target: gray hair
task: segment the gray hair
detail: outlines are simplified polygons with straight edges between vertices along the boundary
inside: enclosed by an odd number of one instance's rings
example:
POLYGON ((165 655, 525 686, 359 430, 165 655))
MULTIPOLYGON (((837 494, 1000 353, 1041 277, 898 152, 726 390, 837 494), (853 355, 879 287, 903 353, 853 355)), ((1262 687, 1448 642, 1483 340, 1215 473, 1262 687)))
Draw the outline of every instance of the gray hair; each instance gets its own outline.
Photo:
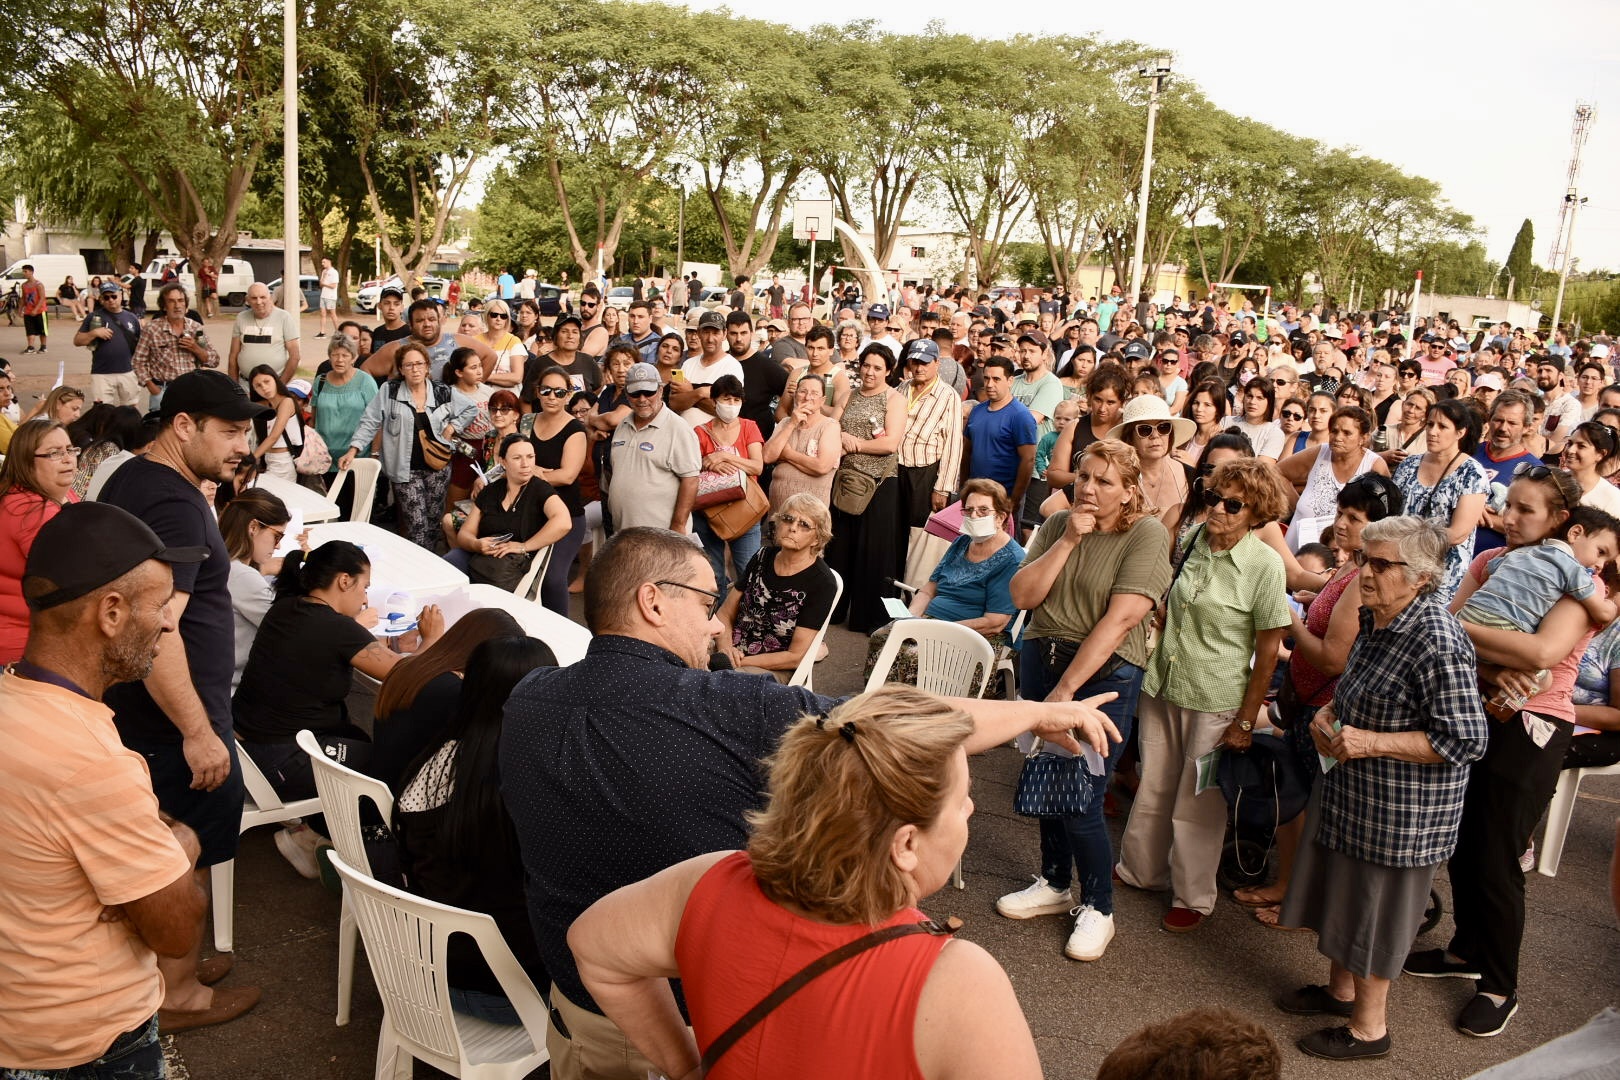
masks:
POLYGON ((1423 518, 1407 515, 1390 517, 1368 524, 1362 531, 1363 548, 1372 543, 1393 543, 1405 564, 1401 569, 1408 583, 1417 584, 1420 578, 1424 580, 1419 590, 1420 594, 1432 593, 1438 588, 1443 577, 1445 556, 1450 544, 1446 532, 1438 525, 1423 518))
POLYGON ((831 514, 826 504, 816 496, 807 492, 799 492, 787 497, 775 513, 795 513, 813 523, 815 537, 812 546, 819 556, 833 537, 831 514))
POLYGON ((357 342, 351 335, 343 333, 335 333, 328 342, 327 351, 328 358, 335 351, 341 349, 347 350, 351 356, 358 359, 359 353, 357 342))

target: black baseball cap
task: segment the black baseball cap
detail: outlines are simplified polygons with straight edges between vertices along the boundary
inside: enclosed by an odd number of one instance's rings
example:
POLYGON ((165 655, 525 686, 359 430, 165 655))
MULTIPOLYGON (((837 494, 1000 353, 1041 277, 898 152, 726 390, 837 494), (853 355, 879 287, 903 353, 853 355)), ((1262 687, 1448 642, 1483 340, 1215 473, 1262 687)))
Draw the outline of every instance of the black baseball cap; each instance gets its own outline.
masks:
POLYGON ((68 504, 40 529, 27 557, 24 574, 24 596, 30 611, 42 611, 72 601, 108 584, 151 558, 173 564, 195 564, 207 559, 210 551, 206 546, 166 548, 156 533, 140 519, 119 507, 107 503, 85 502, 68 504), (29 585, 35 579, 55 587, 30 596, 29 585))
POLYGON ((557 317, 552 325, 553 334, 565 324, 571 323, 577 327, 583 329, 583 322, 579 315, 572 313, 564 313, 557 317))
POLYGON ((379 292, 379 298, 391 296, 403 299, 405 295, 403 288, 398 285, 390 284, 382 287, 379 292))
POLYGON ((274 412, 267 406, 251 401, 238 382, 220 371, 209 369, 196 369, 183 374, 169 383, 164 391, 160 412, 165 420, 182 413, 212 417, 233 421, 249 420, 274 412))
POLYGON ((1139 339, 1133 339, 1123 345, 1121 352, 1122 356, 1128 359, 1138 360, 1150 358, 1153 354, 1150 345, 1139 339))

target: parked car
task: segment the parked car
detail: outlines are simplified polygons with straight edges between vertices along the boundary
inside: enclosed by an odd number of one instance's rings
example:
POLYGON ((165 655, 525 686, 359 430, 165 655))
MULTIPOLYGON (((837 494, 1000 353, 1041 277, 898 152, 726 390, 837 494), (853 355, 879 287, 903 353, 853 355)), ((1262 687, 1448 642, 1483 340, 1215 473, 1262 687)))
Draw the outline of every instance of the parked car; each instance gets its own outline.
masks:
MULTIPOLYGON (((257 280, 252 265, 246 259, 226 258, 219 268, 218 296, 220 304, 239 307, 245 305, 247 289, 257 280)), ((155 297, 168 263, 179 258, 172 253, 161 255, 150 262, 141 275, 147 280, 147 297, 155 297)), ((201 300, 189 259, 179 259, 178 273, 180 283, 186 290, 189 298, 195 307, 201 300)))
MULTIPOLYGON (((558 286, 546 283, 537 283, 534 298, 542 317, 556 317, 562 313, 563 290, 558 286)), ((483 297, 483 302, 486 306, 499 296, 497 292, 492 291, 483 297)), ((513 303, 521 302, 515 299, 513 303)))
POLYGON ((704 289, 698 301, 699 306, 709 310, 718 310, 725 307, 730 290, 722 286, 709 286, 704 289))
POLYGON ((608 289, 607 297, 607 305, 626 311, 634 298, 634 289, 629 286, 619 286, 608 289))
POLYGON ((68 276, 73 277, 75 283, 80 290, 87 288, 89 277, 86 262, 82 255, 66 254, 37 254, 17 261, 0 274, 0 293, 7 293, 14 287, 19 289, 25 278, 21 269, 24 264, 33 266, 36 278, 41 282, 51 303, 55 303, 58 290, 68 276))
MULTIPOLYGON (((302 294, 300 311, 318 311, 319 307, 320 286, 318 275, 304 274, 299 276, 299 287, 302 294)), ((278 294, 282 286, 282 278, 278 277, 267 285, 273 298, 280 299, 278 294)))
POLYGON ((375 311, 381 290, 386 285, 391 284, 397 286, 401 285, 400 279, 396 274, 385 279, 380 279, 364 282, 353 298, 353 304, 356 311, 369 314, 375 311))

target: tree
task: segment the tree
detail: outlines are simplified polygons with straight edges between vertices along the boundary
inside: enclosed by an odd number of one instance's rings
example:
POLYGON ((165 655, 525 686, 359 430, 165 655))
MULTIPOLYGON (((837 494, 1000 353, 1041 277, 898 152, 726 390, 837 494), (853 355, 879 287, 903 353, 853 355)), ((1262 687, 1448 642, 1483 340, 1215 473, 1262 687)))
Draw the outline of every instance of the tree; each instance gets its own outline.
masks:
POLYGON ((1507 281, 1504 285, 1504 295, 1511 300, 1516 288, 1528 289, 1532 285, 1534 230, 1532 220, 1525 218, 1516 235, 1504 266, 1507 281))
POLYGON ((83 137, 92 141, 141 194, 153 219, 161 223, 187 258, 222 260, 236 241, 236 218, 268 142, 280 133, 281 4, 263 0, 227 5, 191 0, 127 0, 123 3, 42 0, 10 10, 0 25, 0 47, 9 58, 0 84, 13 102, 49 98, 83 137))

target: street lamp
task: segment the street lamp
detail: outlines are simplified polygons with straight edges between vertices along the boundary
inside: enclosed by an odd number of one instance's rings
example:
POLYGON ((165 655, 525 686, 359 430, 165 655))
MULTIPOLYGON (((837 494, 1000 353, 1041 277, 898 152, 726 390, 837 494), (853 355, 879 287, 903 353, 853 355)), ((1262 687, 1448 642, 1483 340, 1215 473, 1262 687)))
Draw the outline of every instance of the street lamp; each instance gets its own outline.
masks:
POLYGON ((1569 210, 1567 230, 1564 238, 1563 249, 1563 263, 1560 274, 1559 284, 1551 328, 1554 333, 1558 330, 1565 290, 1572 263, 1572 249, 1575 221, 1579 208, 1589 200, 1585 197, 1578 197, 1573 188, 1564 197, 1569 210))
POLYGON ((1130 287, 1126 302, 1134 309, 1140 295, 1144 260, 1149 196, 1153 156, 1153 146, 1159 97, 1171 69, 1171 58, 1167 55, 1159 55, 1139 68, 1139 76, 1152 80, 1148 109, 1146 134, 1130 287))

